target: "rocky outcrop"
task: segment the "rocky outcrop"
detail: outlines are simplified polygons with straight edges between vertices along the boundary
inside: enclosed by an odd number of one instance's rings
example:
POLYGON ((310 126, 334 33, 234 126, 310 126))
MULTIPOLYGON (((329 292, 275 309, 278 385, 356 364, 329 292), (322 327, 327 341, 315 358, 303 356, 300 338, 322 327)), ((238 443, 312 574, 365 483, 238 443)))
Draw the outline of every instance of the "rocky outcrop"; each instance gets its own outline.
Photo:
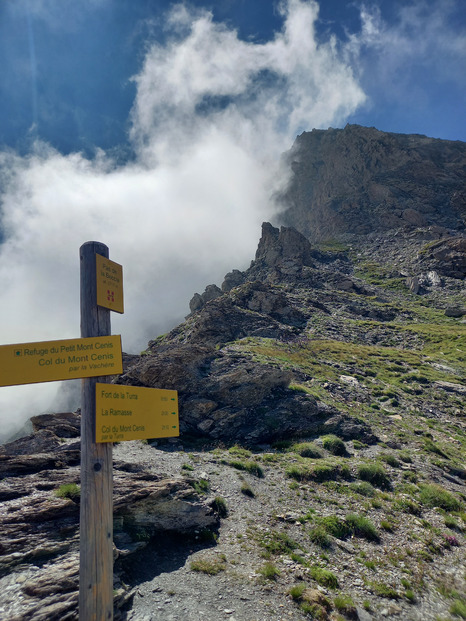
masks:
MULTIPOLYGON (((318 313, 331 314, 327 305, 309 295, 308 284, 326 291, 326 300, 349 313, 382 321, 392 321, 397 311, 387 305, 374 307, 362 301, 356 302, 353 295, 362 296, 372 293, 347 274, 338 271, 339 264, 348 265, 339 253, 333 261, 322 252, 316 252, 301 233, 289 228, 278 229, 264 222, 255 260, 245 272, 235 271, 226 276, 224 290, 209 288, 215 294, 205 299, 186 321, 161 339, 150 342, 148 350, 118 379, 119 383, 177 390, 179 395, 180 431, 232 443, 250 444, 269 443, 283 438, 318 435, 324 429, 336 429, 344 438, 357 437, 373 443, 376 438, 367 425, 342 414, 335 408, 325 406, 310 395, 290 388, 296 374, 279 366, 260 362, 251 354, 237 352, 233 343, 242 339, 272 339, 282 343, 291 343, 303 337, 308 321, 318 313), (345 296, 349 296, 351 304, 345 303, 345 296)), ((313 377, 300 374, 299 381, 309 381, 313 377)))
POLYGON ((204 306, 208 302, 217 298, 222 295, 222 291, 216 284, 212 284, 207 286, 203 294, 202 295, 195 293, 189 304, 191 313, 195 312, 204 306))
POLYGON ((229 352, 221 352, 189 344, 183 346, 167 346, 154 349, 152 355, 142 357, 140 362, 119 378, 119 382, 152 387, 161 387, 179 390, 180 432, 206 436, 229 443, 255 444, 272 442, 279 439, 309 435, 318 435, 324 429, 339 429, 344 438, 357 437, 363 438, 367 442, 374 442, 376 438, 368 426, 360 421, 353 421, 352 427, 341 423, 346 418, 335 409, 324 406, 309 395, 288 388, 293 375, 281 369, 259 364, 250 357, 229 352))
POLYGON ((343 129, 314 130, 299 135, 287 157, 292 173, 288 189, 281 197, 284 213, 282 222, 297 229, 313 242, 404 228, 409 229, 433 226, 464 231, 466 223, 466 194, 464 190, 464 172, 466 164, 466 144, 459 141, 440 140, 418 135, 393 134, 355 125, 348 125, 343 129))
POLYGON ((420 266, 427 267, 432 271, 438 272, 440 275, 458 279, 466 279, 466 237, 455 237, 448 239, 442 239, 437 242, 428 244, 420 253, 420 266))
MULTIPOLYGON (((0 455, 3 479, 0 483, 0 517, 2 532, 0 547, 0 586, 8 584, 9 602, 2 601, 3 610, 9 609, 8 619, 55 621, 77 618, 78 580, 79 495, 56 495, 64 485, 79 484, 79 448, 67 441, 70 421, 80 420, 77 414, 66 413, 56 416, 52 423, 50 415, 34 416, 34 427, 38 429, 37 433, 1 447, 0 455)), ((119 616, 118 610, 132 595, 119 584, 119 563, 146 545, 152 537, 164 532, 186 534, 205 528, 215 528, 218 524, 218 516, 211 505, 213 499, 208 496, 200 497, 194 489, 195 481, 188 478, 170 478, 152 472, 137 464, 115 461, 114 466, 114 523, 115 593, 116 620, 119 616)))

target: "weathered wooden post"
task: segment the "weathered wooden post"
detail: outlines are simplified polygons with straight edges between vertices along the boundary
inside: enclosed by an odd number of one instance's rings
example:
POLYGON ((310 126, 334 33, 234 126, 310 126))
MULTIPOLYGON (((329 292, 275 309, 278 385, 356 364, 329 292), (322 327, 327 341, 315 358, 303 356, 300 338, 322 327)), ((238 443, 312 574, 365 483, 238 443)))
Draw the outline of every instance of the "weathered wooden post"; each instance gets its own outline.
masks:
MULTIPOLYGON (((101 621, 113 619, 113 512, 112 443, 96 443, 95 417, 96 389, 96 382, 108 383, 111 378, 105 377, 82 379, 81 408, 81 474, 79 611, 79 621, 101 621)), ((81 337, 93 337, 111 335, 110 310, 97 305, 96 254, 109 258, 109 251, 107 246, 99 242, 87 242, 80 247, 81 337)))

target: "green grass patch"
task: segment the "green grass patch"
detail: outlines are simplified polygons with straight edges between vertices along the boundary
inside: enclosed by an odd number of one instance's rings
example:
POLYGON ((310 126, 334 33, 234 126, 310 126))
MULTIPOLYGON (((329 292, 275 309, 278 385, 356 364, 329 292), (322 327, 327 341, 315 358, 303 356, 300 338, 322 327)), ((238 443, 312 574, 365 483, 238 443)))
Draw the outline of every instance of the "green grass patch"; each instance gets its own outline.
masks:
POLYGON ((340 438, 333 434, 328 434, 321 438, 323 445, 324 449, 337 456, 345 456, 347 453, 345 444, 340 438))
POLYGON ((461 509, 462 505, 461 501, 454 495, 439 485, 435 484, 425 484, 420 486, 420 500, 423 505, 430 507, 437 507, 449 512, 454 511, 458 511, 461 509))
POLYGON ((400 595, 397 590, 390 586, 380 582, 371 582, 369 585, 372 591, 378 596, 390 599, 399 599, 400 595))
POLYGON ((212 505, 213 509, 217 512, 220 518, 226 518, 228 515, 228 509, 227 504, 224 498, 217 496, 212 503, 212 505))
POLYGON ((280 571, 272 562, 267 562, 260 568, 258 573, 264 578, 268 580, 274 580, 280 575, 280 571))
POLYGON ((450 614, 451 614, 462 619, 466 619, 466 600, 462 599, 455 599, 451 606, 450 607, 450 614))
POLYGON ((349 485, 350 489, 359 494, 366 497, 373 497, 376 495, 376 491, 372 484, 367 481, 363 481, 359 483, 358 482, 354 482, 349 485))
POLYGON ((290 553, 299 547, 298 543, 291 538, 287 533, 273 530, 268 532, 258 534, 256 537, 259 545, 265 550, 265 554, 267 557, 273 555, 288 554, 290 553))
POLYGON ((255 492, 247 482, 243 482, 240 490, 242 494, 248 497, 253 498, 255 497, 255 492))
POLYGON ((380 459, 386 463, 390 466, 394 468, 400 468, 401 466, 400 462, 399 461, 393 454, 388 453, 384 453, 380 455, 380 459))
POLYGON ((323 548, 329 548, 331 545, 331 540, 325 528, 321 525, 317 525, 310 529, 309 533, 309 537, 312 543, 316 544, 323 548))
POLYGON ((389 475, 381 464, 373 461, 372 463, 362 464, 358 467, 358 477, 362 480, 368 482, 382 490, 387 490, 391 489, 391 483, 389 475))
POLYGON ((193 560, 190 564, 191 570, 196 572, 203 573, 210 575, 216 575, 226 569, 226 559, 223 555, 219 558, 215 559, 206 558, 193 560))
POLYGON ((356 514, 350 514, 346 516, 346 522, 356 536, 364 538, 370 541, 379 541, 379 535, 377 529, 373 523, 369 519, 364 516, 356 514))
POLYGON ((228 453, 233 456, 241 458, 246 458, 244 459, 251 457, 252 453, 248 450, 241 447, 237 445, 234 446, 228 449, 228 453))
POLYGON ((336 609, 339 613, 355 620, 358 616, 355 604, 350 595, 340 594, 335 597, 334 601, 334 605, 336 609))
POLYGON ((323 568, 316 566, 311 566, 310 569, 310 575, 316 582, 322 586, 332 589, 338 588, 339 584, 337 576, 332 572, 323 568))
POLYGON ((207 494, 210 490, 210 485, 208 481, 204 479, 200 478, 202 479, 190 481, 190 483, 196 492, 200 495, 207 494))
POLYGON ((70 499, 75 502, 79 501, 80 497, 80 486, 75 483, 71 483, 67 484, 63 484, 54 492, 56 497, 70 499))
POLYGON ((261 466, 257 462, 253 461, 237 461, 236 460, 228 462, 230 466, 236 469, 247 472, 252 475, 258 478, 264 478, 264 472, 261 466))
POLYGON ((312 442, 304 442, 291 445, 290 451, 294 452, 300 455, 301 457, 318 459, 322 458, 322 452, 316 444, 312 442))

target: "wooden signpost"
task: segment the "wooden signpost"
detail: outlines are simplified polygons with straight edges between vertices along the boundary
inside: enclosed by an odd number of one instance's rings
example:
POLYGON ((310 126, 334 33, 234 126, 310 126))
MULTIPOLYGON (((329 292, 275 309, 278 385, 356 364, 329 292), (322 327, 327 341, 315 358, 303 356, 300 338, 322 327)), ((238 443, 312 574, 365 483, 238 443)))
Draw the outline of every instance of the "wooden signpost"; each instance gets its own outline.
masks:
MULTIPOLYGON (((80 508, 80 568, 79 591, 79 621, 101 621, 113 619, 113 507, 112 444, 95 443, 95 420, 96 378, 82 379, 81 400, 81 485, 80 508)), ((96 254, 108 259, 109 248, 100 242, 87 242, 80 247, 80 261, 81 337, 85 338, 111 335, 110 310, 97 305, 97 279, 96 254)), ((106 378, 99 378, 101 382, 106 382, 106 378)))
POLYGON ((0 386, 4 386, 71 379, 82 378, 81 403, 81 471, 79 617, 80 621, 101 621, 113 619, 113 508, 112 445, 113 441, 179 436, 178 399, 176 391, 109 384, 110 376, 123 373, 120 335, 111 336, 110 311, 124 313, 122 267, 108 259, 109 247, 99 242, 90 241, 80 247, 81 339, 39 342, 0 346, 0 386))

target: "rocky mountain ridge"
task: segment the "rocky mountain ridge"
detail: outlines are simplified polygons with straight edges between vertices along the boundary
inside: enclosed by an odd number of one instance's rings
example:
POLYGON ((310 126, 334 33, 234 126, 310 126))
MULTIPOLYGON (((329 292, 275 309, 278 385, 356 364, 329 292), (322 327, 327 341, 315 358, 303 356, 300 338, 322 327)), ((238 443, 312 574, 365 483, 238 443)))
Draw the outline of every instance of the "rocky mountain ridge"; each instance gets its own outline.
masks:
POLYGON ((466 212, 466 195, 464 182, 466 175, 466 144, 460 141, 447 141, 419 135, 394 134, 356 125, 348 125, 343 129, 314 130, 299 135, 285 159, 293 172, 288 189, 280 199, 284 207, 283 223, 298 229, 312 241, 319 241, 384 232, 403 227, 415 228, 437 226, 444 232, 465 230, 466 212))

